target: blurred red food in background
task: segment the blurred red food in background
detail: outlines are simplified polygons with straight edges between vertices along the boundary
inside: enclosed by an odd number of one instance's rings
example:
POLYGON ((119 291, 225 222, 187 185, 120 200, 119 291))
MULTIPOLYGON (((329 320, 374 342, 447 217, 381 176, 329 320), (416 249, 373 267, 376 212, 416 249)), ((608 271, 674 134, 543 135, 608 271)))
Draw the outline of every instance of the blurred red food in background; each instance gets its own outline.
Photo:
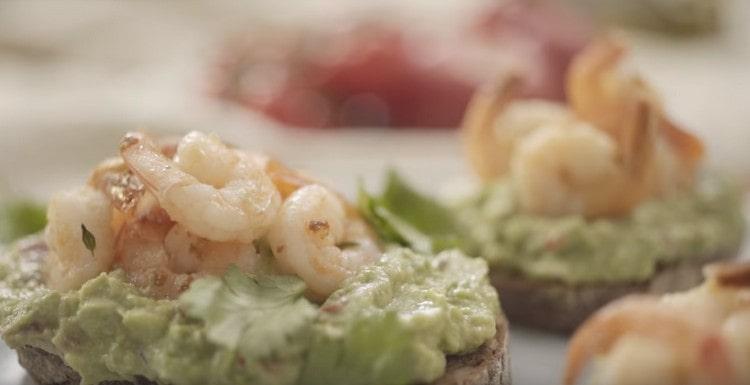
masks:
POLYGON ((340 31, 320 30, 276 31, 246 38, 231 45, 220 64, 214 92, 220 97, 258 111, 286 125, 304 127, 388 126, 393 127, 457 127, 471 95, 481 82, 491 81, 503 71, 514 70, 526 78, 525 96, 560 100, 564 98, 563 85, 564 74, 573 55, 583 47, 590 36, 589 25, 558 5, 545 2, 520 0, 502 3, 486 10, 472 21, 470 28, 456 32, 454 38, 418 36, 382 22, 360 23, 340 31))

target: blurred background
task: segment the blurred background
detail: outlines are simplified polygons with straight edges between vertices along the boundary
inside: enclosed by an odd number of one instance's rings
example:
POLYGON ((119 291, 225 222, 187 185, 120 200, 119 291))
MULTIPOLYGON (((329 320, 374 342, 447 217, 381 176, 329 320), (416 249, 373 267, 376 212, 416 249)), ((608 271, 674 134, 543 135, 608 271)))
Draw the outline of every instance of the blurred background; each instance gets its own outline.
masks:
MULTIPOLYGON (((353 195, 359 177, 375 189, 386 166, 395 166, 419 187, 436 194, 446 182, 470 174, 460 151, 457 128, 466 105, 475 88, 513 70, 525 77, 524 95, 563 101, 563 77, 570 58, 595 36, 617 30, 633 44, 632 64, 655 86, 673 118, 705 140, 709 151, 709 167, 726 170, 750 181, 750 24, 750 2, 743 0, 605 0, 385 1, 365 3, 357 0, 280 2, 14 1, 0 1, 0 198, 24 197, 42 202, 56 189, 80 184, 93 164, 116 151, 118 140, 127 130, 142 129, 152 132, 212 131, 242 147, 267 151, 353 195)), ((513 331, 514 376, 517 383, 552 383, 560 371, 564 340, 524 331, 513 331)), ((14 373, 15 363, 4 359, 2 366, 14 373)))
POLYGON ((620 27, 633 45, 633 64, 655 85, 675 119, 701 136, 709 145, 711 164, 748 174, 746 143, 750 143, 748 95, 750 88, 750 3, 741 0, 533 1, 385 1, 374 4, 343 0, 292 2, 176 2, 0 1, 0 154, 0 175, 15 192, 44 198, 49 189, 72 183, 69 172, 82 172, 94 161, 111 152, 121 132, 132 129, 184 131, 194 129, 219 132, 237 144, 271 151, 295 165, 337 181, 342 175, 333 168, 346 162, 344 187, 357 175, 376 176, 386 163, 395 163, 421 182, 435 179, 418 170, 439 167, 445 176, 465 173, 454 130, 474 88, 510 70, 521 72, 527 79, 526 95, 562 99, 562 77, 570 57, 595 35, 620 27), (361 149, 359 143, 378 144, 361 149))

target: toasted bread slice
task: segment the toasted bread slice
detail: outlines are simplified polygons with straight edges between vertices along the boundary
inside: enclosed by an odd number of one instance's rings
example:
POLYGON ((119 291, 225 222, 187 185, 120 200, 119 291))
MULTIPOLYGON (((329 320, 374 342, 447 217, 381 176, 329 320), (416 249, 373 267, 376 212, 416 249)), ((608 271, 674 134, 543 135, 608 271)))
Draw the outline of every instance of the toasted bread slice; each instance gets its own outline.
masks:
POLYGON ((611 301, 626 295, 636 293, 662 294, 689 289, 703 282, 702 267, 708 263, 736 258, 736 251, 695 258, 684 258, 680 262, 659 267, 656 272, 649 280, 641 282, 618 282, 572 285, 557 281, 533 279, 509 273, 501 269, 491 269, 490 278, 499 293, 504 313, 512 323, 567 334, 572 332, 595 311, 611 301))
MULTIPOLYGON (((432 383, 432 385, 511 385, 507 330, 507 322, 503 319, 497 319, 497 332, 494 338, 488 341, 476 350, 467 354, 448 357, 446 372, 442 377, 432 383)), ((26 369, 30 376, 38 385, 79 385, 81 379, 78 373, 72 369, 58 356, 38 348, 29 346, 25 346, 16 350, 20 365, 26 369)), ((156 385, 156 383, 140 376, 134 381, 103 381, 98 385, 156 385)))

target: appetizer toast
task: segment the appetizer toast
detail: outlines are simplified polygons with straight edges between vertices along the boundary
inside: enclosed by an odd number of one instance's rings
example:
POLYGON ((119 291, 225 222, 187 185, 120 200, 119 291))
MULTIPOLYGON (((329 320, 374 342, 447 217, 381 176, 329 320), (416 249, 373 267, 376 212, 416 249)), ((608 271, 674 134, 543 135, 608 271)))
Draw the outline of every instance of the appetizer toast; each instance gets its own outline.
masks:
POLYGON ((175 142, 157 140, 140 133, 127 134, 121 142, 119 155, 96 166, 86 186, 53 195, 47 210, 48 222, 45 233, 17 241, 0 260, 0 331, 5 342, 18 352, 21 364, 39 384, 162 384, 166 385, 219 384, 509 384, 507 328, 494 288, 489 284, 487 263, 454 250, 427 254, 385 243, 363 219, 359 211, 327 186, 264 155, 231 148, 212 135, 193 132, 175 142))
POLYGON ((634 292, 662 293, 686 289, 700 283, 700 269, 706 263, 735 257, 744 237, 741 190, 729 180, 700 170, 704 153, 702 142, 667 117, 656 94, 639 75, 626 72, 622 63, 627 48, 620 40, 608 36, 594 42, 574 59, 567 77, 567 104, 517 98, 520 80, 512 76, 477 94, 466 113, 463 130, 466 155, 484 185, 481 190, 456 206, 469 254, 479 255, 490 261, 492 281, 500 293, 504 310, 512 322, 568 333, 595 310, 615 298, 634 292))

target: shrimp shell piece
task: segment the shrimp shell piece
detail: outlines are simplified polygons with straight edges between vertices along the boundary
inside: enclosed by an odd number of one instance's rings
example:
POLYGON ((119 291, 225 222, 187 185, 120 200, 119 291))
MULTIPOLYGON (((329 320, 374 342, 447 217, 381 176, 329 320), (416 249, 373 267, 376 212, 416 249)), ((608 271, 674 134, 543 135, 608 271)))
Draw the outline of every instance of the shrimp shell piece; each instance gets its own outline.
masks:
POLYGON ((257 154, 251 155, 252 160, 261 166, 265 170, 276 186, 284 200, 288 198, 296 190, 307 185, 320 183, 313 178, 297 170, 290 168, 278 160, 265 155, 257 154))
POLYGON ((128 169, 122 158, 117 157, 105 160, 96 167, 89 178, 88 185, 101 191, 108 197, 114 207, 118 210, 124 213, 131 212, 137 205, 145 190, 143 183, 128 169))

